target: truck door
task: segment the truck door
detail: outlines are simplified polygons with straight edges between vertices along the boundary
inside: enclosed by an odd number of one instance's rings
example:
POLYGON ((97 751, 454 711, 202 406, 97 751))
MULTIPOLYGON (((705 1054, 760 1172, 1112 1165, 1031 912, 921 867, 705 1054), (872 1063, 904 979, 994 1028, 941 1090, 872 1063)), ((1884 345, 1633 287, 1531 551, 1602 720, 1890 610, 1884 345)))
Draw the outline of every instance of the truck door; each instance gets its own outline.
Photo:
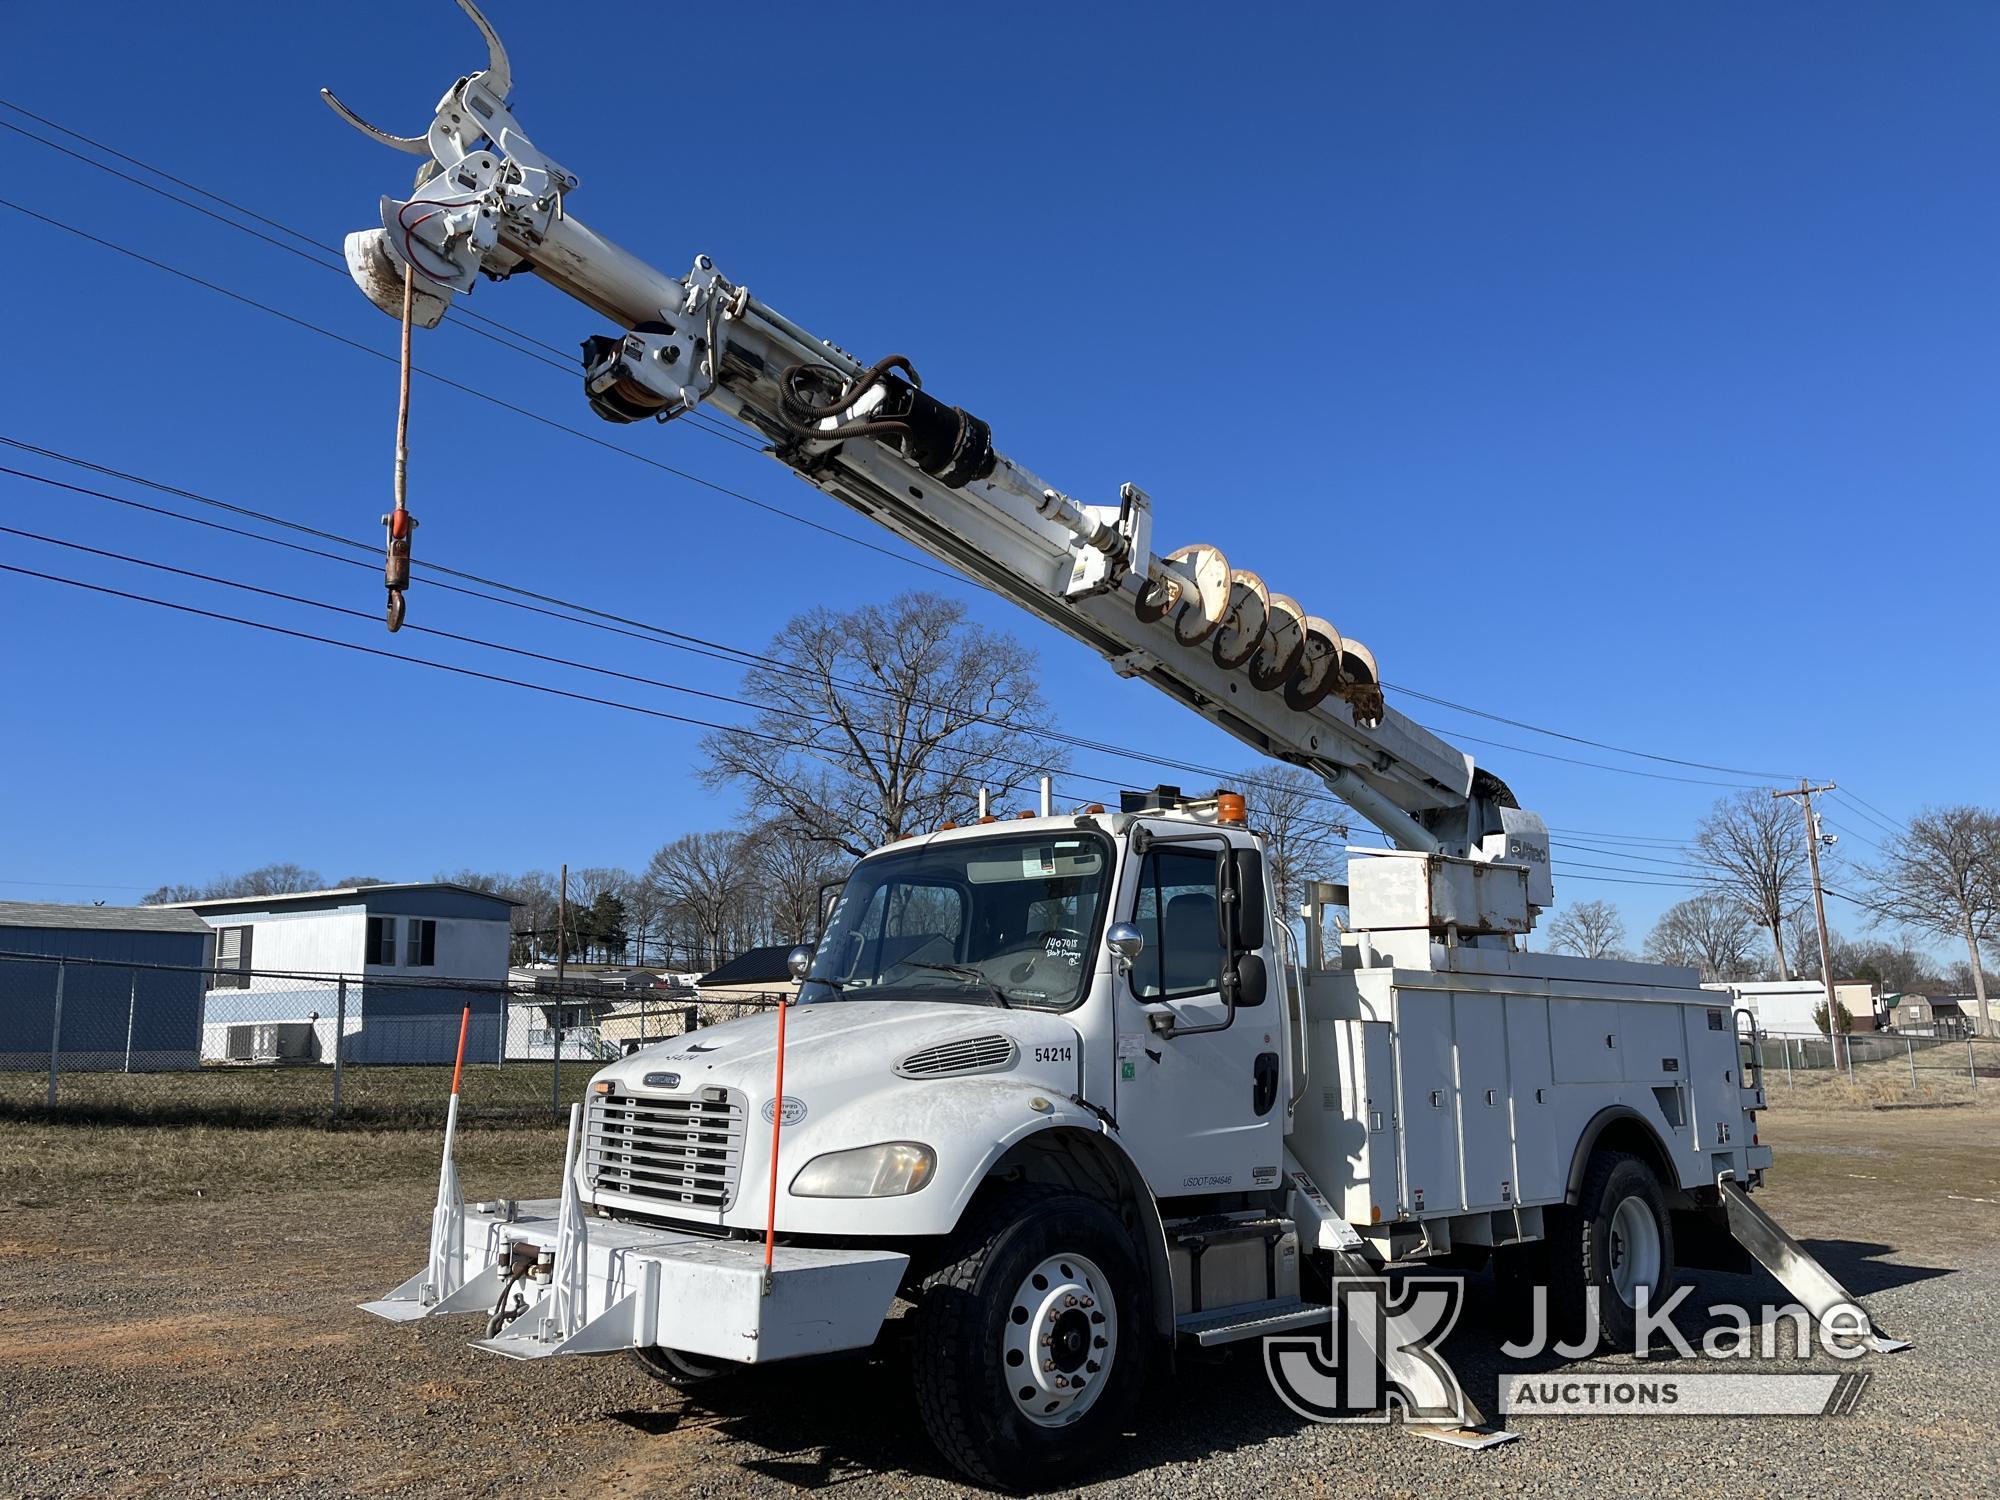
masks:
POLYGON ((1221 987, 1226 955, 1218 923, 1218 868, 1223 845, 1219 834, 1214 841, 1158 843, 1128 864, 1118 912, 1139 928, 1145 947, 1116 988, 1117 1044, 1114 1114, 1124 1143, 1160 1198, 1275 1187, 1281 1159, 1283 1077, 1280 1004, 1270 985, 1260 1004, 1237 1006, 1233 1022, 1216 1030, 1231 1015, 1221 987), (1164 1036, 1148 1023, 1151 1015, 1169 1015, 1182 1034, 1164 1036))

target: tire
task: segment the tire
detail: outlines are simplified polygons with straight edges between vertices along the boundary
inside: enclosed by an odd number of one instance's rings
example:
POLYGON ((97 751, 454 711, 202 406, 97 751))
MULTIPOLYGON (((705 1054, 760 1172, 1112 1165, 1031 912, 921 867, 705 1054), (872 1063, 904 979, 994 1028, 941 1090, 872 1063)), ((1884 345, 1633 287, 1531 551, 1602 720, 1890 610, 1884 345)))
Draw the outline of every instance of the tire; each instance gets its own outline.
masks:
POLYGON ((951 1238, 936 1269, 923 1282, 915 1316, 914 1382, 919 1409, 932 1442, 951 1465, 976 1483, 1007 1489, 1041 1487, 1067 1479, 1091 1466, 1124 1424, 1141 1392, 1152 1335, 1149 1298, 1138 1256, 1121 1221, 1101 1203, 1080 1194, 1016 1188, 998 1193, 973 1209, 951 1238), (1043 1370, 1032 1367, 1034 1353, 1043 1353, 1043 1370))
POLYGON ((645 1346, 633 1348, 633 1355, 648 1373, 678 1389, 689 1389, 739 1372, 742 1368, 722 1361, 713 1361, 681 1351, 660 1346, 645 1346))
POLYGON ((1658 1308, 1672 1290, 1676 1276, 1671 1218, 1659 1182, 1646 1162, 1630 1154, 1606 1151, 1594 1154, 1588 1161, 1576 1208, 1550 1213, 1547 1265, 1551 1328, 1570 1344, 1585 1336, 1589 1295, 1596 1290, 1600 1343, 1629 1350, 1636 1326, 1635 1303, 1639 1287, 1646 1287, 1649 1307, 1658 1308))

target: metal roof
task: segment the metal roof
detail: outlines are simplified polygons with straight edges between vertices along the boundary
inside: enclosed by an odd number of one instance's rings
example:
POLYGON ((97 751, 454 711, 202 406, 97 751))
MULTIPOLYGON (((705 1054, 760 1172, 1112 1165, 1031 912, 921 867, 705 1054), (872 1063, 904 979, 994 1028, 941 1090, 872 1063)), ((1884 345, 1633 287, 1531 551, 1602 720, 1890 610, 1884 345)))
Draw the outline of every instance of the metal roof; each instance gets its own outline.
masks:
POLYGON ((251 896, 212 898, 167 904, 196 912, 215 907, 268 907, 290 902, 365 895, 372 892, 444 890, 455 891, 515 906, 525 904, 511 897, 450 882, 384 882, 372 884, 322 890, 251 896))
POLYGON ((0 902, 0 927, 18 929, 87 930, 170 932, 208 932, 207 924, 193 911, 162 907, 119 907, 42 903, 0 902))

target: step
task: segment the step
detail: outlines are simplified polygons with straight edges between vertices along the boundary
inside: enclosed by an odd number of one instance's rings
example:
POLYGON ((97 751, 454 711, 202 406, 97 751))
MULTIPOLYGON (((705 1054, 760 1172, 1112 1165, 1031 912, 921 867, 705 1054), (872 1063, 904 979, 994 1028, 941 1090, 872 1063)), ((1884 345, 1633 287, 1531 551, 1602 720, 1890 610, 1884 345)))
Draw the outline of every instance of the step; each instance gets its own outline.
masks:
POLYGON ((1191 1337, 1200 1346, 1207 1347, 1313 1327, 1329 1326, 1330 1310, 1328 1306, 1290 1297, 1180 1315, 1177 1319, 1177 1333, 1191 1337))

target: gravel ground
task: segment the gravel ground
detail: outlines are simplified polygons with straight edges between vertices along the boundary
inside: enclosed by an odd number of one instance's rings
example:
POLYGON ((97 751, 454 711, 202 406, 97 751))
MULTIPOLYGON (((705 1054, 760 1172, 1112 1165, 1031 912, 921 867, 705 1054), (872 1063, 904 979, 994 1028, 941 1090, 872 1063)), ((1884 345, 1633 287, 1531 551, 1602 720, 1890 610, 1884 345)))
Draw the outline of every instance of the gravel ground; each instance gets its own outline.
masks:
MULTIPOLYGON (((462 1325, 387 1326, 353 1310, 420 1263, 428 1196, 421 1140, 281 1131, 209 1133, 199 1149, 103 1131, 98 1170, 50 1172, 48 1162, 87 1156, 98 1138, 18 1125, 0 1130, 0 1246, 13 1272, 0 1285, 0 1493, 25 1496, 226 1495, 780 1495, 837 1483, 849 1496, 961 1494, 917 1425, 902 1355, 774 1371, 683 1399, 622 1358, 517 1365, 465 1350, 462 1325)), ((1780 1162, 1762 1202, 1870 1302, 1880 1323, 1918 1347, 1862 1363, 1873 1379, 1856 1413, 1837 1419, 1524 1418, 1518 1444, 1472 1455, 1381 1429, 1313 1426, 1290 1415, 1268 1390, 1254 1346, 1185 1362, 1177 1378, 1158 1381, 1092 1495, 1401 1494, 1657 1494, 1724 1486, 1740 1495, 2000 1495, 1990 1422, 2000 1397, 2000 1113, 1985 1110, 1773 1112, 1764 1123, 1780 1162)), ((540 1131, 492 1133, 465 1164, 473 1194, 535 1190, 556 1147, 540 1131)), ((1490 1410, 1498 1366, 1490 1279, 1477 1276, 1467 1316, 1446 1352, 1490 1410)), ((1702 1276, 1694 1302, 1783 1300, 1763 1277, 1702 1276)))

